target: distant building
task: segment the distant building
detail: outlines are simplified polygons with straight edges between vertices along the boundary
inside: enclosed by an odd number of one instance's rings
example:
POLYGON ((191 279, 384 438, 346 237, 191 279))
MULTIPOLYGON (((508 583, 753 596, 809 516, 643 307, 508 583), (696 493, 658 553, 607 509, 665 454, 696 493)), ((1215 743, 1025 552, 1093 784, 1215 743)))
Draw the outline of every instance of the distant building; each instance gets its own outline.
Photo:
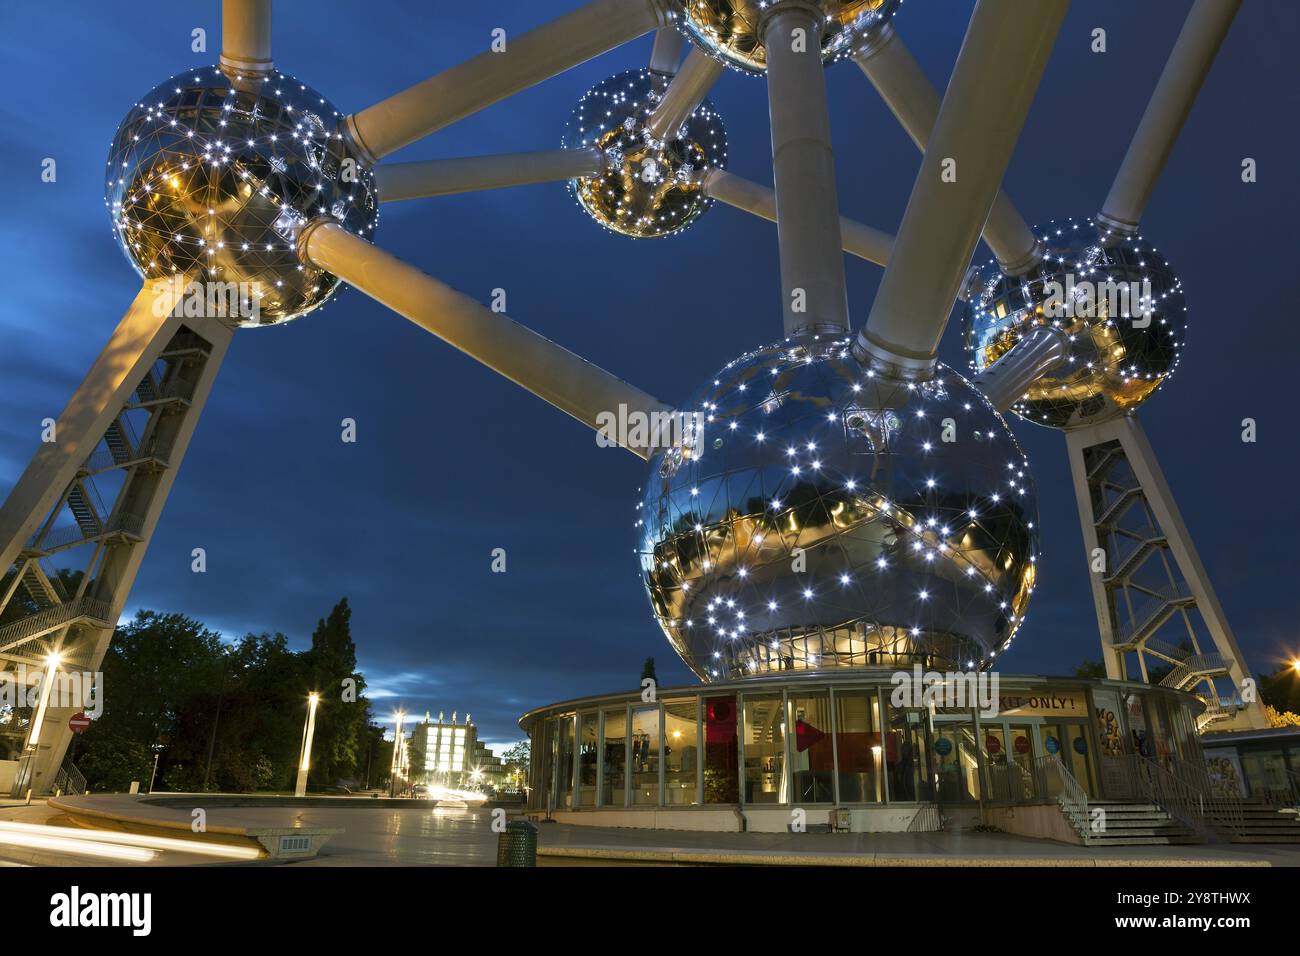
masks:
POLYGON ((467 712, 463 723, 458 722, 458 715, 453 711, 450 721, 445 720, 443 712, 435 721, 427 711, 424 721, 415 725, 409 746, 412 753, 424 753, 424 773, 416 776, 415 783, 436 783, 459 789, 481 789, 504 786, 506 770, 501 759, 478 740, 476 727, 467 712))

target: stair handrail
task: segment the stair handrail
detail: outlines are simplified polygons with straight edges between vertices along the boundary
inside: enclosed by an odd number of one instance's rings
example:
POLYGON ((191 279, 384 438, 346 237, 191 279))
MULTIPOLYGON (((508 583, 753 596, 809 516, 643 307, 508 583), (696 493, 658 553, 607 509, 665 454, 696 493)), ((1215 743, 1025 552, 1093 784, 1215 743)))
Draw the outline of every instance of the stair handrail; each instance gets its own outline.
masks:
POLYGON ((27 547, 44 552, 50 552, 83 542, 117 533, 124 533, 138 536, 143 528, 144 520, 143 516, 127 513, 123 513, 106 521, 98 534, 88 535, 77 525, 60 526, 44 532, 38 531, 29 539, 27 547))
POLYGON ((1145 648, 1170 659, 1176 663, 1181 663, 1196 653, 1193 649, 1174 645, 1154 637, 1148 637, 1144 643, 1145 648))
POLYGON ((1222 654, 1215 652, 1203 652, 1191 655, 1176 666, 1160 681, 1160 686, 1182 689, 1186 680, 1207 674, 1227 670, 1227 664, 1222 654))
POLYGON ((1204 764, 1198 770, 1194 765, 1171 758, 1169 766, 1135 753, 1119 759, 1129 762, 1129 770, 1142 785, 1150 801, 1207 842, 1223 841, 1225 830, 1229 837, 1240 835, 1244 829, 1244 813, 1240 800, 1214 793, 1204 764))
POLYGON ((56 772, 54 782, 54 789, 65 795, 78 795, 86 793, 86 780, 79 770, 67 757, 56 772))
POLYGON ((38 634, 52 629, 79 617, 89 617, 107 623, 110 606, 108 601, 86 597, 74 601, 57 604, 14 622, 0 629, 0 649, 7 649, 25 641, 38 634))
POLYGON ((1089 798, 1086 789, 1082 787, 1060 758, 1059 754, 1046 754, 1035 759, 1035 765, 1044 784, 1044 795, 1049 792, 1046 785, 1053 777, 1061 784, 1056 798, 1058 804, 1076 830, 1086 843, 1088 839, 1090 820, 1089 798))
POLYGON ((1131 639, 1132 635, 1144 629, 1153 620, 1176 602, 1184 602, 1193 597, 1190 588, 1184 584, 1175 584, 1168 592, 1158 592, 1157 599, 1138 615, 1136 615, 1119 628, 1114 643, 1122 643, 1131 639))
POLYGON ((1260 788, 1252 787, 1252 795, 1274 807, 1280 811, 1288 809, 1300 809, 1300 774, 1283 768, 1275 768, 1283 774, 1283 780, 1287 786, 1280 789, 1269 788, 1256 795, 1254 791, 1260 788))

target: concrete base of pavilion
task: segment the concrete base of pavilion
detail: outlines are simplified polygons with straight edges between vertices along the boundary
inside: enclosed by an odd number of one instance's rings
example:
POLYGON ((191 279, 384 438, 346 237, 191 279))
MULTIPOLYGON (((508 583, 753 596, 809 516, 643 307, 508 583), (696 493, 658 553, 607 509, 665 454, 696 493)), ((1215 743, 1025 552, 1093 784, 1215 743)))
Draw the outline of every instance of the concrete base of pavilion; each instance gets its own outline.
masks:
POLYGON ((1005 833, 972 832, 872 833, 732 833, 618 829, 541 824, 537 862, 541 866, 592 865, 613 866, 736 865, 880 867, 1300 867, 1300 846, 1229 845, 1096 847, 1074 846, 1005 833))

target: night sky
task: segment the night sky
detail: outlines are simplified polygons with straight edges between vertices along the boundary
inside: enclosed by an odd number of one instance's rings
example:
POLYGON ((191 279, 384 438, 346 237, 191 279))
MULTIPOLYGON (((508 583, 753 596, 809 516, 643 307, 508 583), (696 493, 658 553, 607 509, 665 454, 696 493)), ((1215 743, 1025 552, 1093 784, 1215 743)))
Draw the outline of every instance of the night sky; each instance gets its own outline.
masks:
MULTIPOLYGON (((592 432, 349 288, 322 310, 285 326, 237 333, 127 606, 186 612, 229 636, 282 630, 298 648, 340 595, 351 599, 354 635, 376 709, 471 711, 488 741, 517 740, 519 713, 556 700, 635 687, 643 658, 654 655, 662 683, 693 682, 652 621, 633 553, 633 511, 646 466, 624 450, 596 448, 592 432), (358 443, 340 442, 340 419, 357 419, 358 443), (208 573, 190 572, 192 548, 207 549, 208 573), (507 549, 508 573, 491 573, 492 549, 507 549)), ((1271 670, 1300 649, 1297 542, 1296 333, 1296 185, 1299 6, 1290 0, 1246 0, 1147 209, 1144 229, 1183 277, 1189 304, 1189 343, 1175 378, 1140 414, 1253 671, 1271 670), (1257 159, 1259 182, 1240 182, 1242 157, 1257 159), (1258 420, 1258 443, 1240 441, 1244 417, 1258 420)), ((103 198, 104 157, 119 120, 139 96, 176 71, 215 61, 220 45, 218 2, 82 3, 5 4, 0 32, 0 168, 7 196, 0 231, 9 279, 0 304, 0 495, 6 494, 37 445, 41 419, 58 414, 140 285, 112 238, 103 198), (208 54, 190 52, 192 28, 207 29, 208 54), (58 182, 41 183, 42 158, 57 159, 58 182)), ((680 401, 731 358, 782 333, 775 227, 719 205, 680 237, 639 242, 605 233, 579 210, 561 183, 384 206, 376 242, 482 302, 503 287, 511 316, 670 403, 680 401)), ((1075 0, 1004 183, 1029 222, 1093 214, 1101 204, 1190 3, 1185 0, 1075 0), (1090 53, 1091 30, 1107 28, 1109 53, 1090 53)), ((275 62, 351 113, 486 49, 496 26, 514 36, 578 5, 578 1, 276 0, 275 62)), ((1005 671, 1060 674, 1100 652, 1062 435, 1013 420, 1036 477, 1045 545, 1038 590, 1005 671)), ((906 205, 920 157, 855 64, 830 67, 828 82, 841 207, 847 215, 893 232, 906 205)), ((556 148, 572 105, 601 78, 648 62, 648 36, 467 119, 395 155, 396 161, 556 148)), ((765 184, 772 180, 764 82, 728 71, 711 95, 728 128, 732 171, 765 184)), ((907 0, 896 26, 934 83, 945 86, 973 4, 968 0, 907 0)), ((849 257, 849 298, 856 323, 865 319, 882 270, 849 257)), ((940 356, 964 371, 957 322, 950 323, 940 356)))

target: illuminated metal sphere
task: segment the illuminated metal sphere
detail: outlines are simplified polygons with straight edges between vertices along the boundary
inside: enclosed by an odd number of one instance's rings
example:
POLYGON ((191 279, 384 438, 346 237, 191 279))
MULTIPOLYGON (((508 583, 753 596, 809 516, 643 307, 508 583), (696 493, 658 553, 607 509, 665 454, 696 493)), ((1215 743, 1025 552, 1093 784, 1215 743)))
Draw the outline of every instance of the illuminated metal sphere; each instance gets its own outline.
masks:
POLYGON ((994 259, 979 269, 964 310, 964 337, 976 373, 993 363, 1034 327, 1045 324, 1065 330, 1070 340, 1070 356, 1064 365, 1035 382, 1013 409, 1028 421, 1063 429, 1093 425, 1133 411, 1168 380, 1178 363, 1186 329, 1186 307, 1181 282, 1155 247, 1141 236, 1123 236, 1088 220, 1066 219, 1035 228, 1045 253, 1042 262, 1026 276, 1004 276, 994 259))
POLYGON ((638 553, 654 616, 686 664, 705 681, 779 671, 921 664, 960 669, 988 667, 1022 623, 1035 580, 1038 550, 1037 505, 1026 459, 1003 420, 968 381, 943 365, 930 382, 911 384, 873 374, 852 357, 847 342, 785 341, 743 355, 725 367, 683 407, 699 416, 684 441, 652 458, 648 483, 637 513, 638 553))
POLYGON ((707 99, 691 114, 674 139, 658 140, 646 129, 646 120, 666 90, 669 78, 647 70, 621 72, 601 82, 582 97, 567 125, 563 143, 565 148, 597 148, 603 153, 605 168, 601 174, 570 180, 571 191, 582 208, 600 224, 617 233, 636 238, 656 238, 681 231, 712 204, 697 180, 700 172, 713 168, 725 168, 727 157, 726 133, 720 118, 707 99))
POLYGON ((373 174, 338 131, 341 114, 317 92, 282 73, 235 82, 213 66, 177 74, 144 96, 129 112, 116 133, 108 156, 106 199, 121 248, 144 278, 164 278, 181 272, 197 282, 235 283, 257 307, 243 317, 242 325, 274 325, 305 314, 328 300, 340 280, 300 260, 295 246, 298 229, 315 216, 331 216, 353 233, 370 238, 378 217, 373 174))
MULTIPOLYGON (((760 18, 772 0, 682 0, 682 15, 678 21, 681 29, 701 48, 730 66, 751 74, 762 74, 766 69, 766 53, 761 41, 760 18)), ((825 29, 821 40, 823 59, 829 61, 850 54, 855 44, 877 29, 893 15, 902 0, 813 0, 825 15, 825 29)))

